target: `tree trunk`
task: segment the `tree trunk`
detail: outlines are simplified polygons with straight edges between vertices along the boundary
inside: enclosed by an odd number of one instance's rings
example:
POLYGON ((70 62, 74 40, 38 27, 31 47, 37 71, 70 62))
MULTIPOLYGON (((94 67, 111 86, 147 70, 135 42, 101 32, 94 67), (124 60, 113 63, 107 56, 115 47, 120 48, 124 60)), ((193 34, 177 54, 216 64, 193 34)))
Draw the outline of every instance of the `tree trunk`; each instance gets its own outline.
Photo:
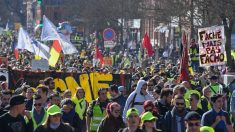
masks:
POLYGON ((229 66, 232 70, 234 73, 235 69, 235 65, 232 58, 231 53, 231 40, 232 28, 234 24, 233 20, 229 20, 229 24, 228 26, 227 21, 225 17, 223 19, 224 28, 225 30, 226 42, 225 46, 227 59, 227 66, 229 66))

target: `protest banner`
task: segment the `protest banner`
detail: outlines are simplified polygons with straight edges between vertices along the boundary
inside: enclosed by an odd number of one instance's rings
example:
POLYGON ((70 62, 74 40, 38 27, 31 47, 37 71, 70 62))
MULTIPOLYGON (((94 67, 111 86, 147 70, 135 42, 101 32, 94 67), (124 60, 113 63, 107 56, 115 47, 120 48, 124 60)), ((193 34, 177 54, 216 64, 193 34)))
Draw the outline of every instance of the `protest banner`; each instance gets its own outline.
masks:
POLYGON ((225 43, 226 41, 224 31, 224 26, 216 26, 212 27, 202 28, 198 29, 198 34, 199 52, 199 58, 200 66, 209 66, 220 65, 224 65, 225 63, 225 57, 226 53, 225 48, 225 43))
POLYGON ((13 71, 9 71, 9 81, 10 86, 8 86, 12 89, 15 89, 15 84, 18 80, 23 78, 25 82, 29 85, 33 87, 37 87, 39 84, 39 80, 43 80, 47 77, 53 77, 54 79, 55 84, 55 88, 59 88, 62 91, 66 91, 64 90, 69 89, 72 93, 72 95, 74 95, 77 87, 81 87, 83 88, 85 92, 85 96, 88 102, 98 97, 98 89, 101 88, 107 88, 112 84, 120 85, 124 86, 128 89, 130 88, 131 84, 131 75, 129 74, 119 74, 99 73, 95 72, 89 73, 75 73, 69 72, 71 73, 57 72, 49 72, 51 71, 43 72, 22 71, 15 70, 11 70, 13 71))

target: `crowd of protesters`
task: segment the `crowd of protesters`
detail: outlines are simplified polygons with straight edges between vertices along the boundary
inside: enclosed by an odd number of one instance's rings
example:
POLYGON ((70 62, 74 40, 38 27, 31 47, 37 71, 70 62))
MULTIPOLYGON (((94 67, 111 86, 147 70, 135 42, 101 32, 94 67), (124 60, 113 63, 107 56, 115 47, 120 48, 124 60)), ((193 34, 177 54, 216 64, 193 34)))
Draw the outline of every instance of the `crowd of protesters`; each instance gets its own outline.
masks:
MULTIPOLYGON (((5 78, 1 76, 0 79, 1 83, 0 88, 0 132, 7 132, 85 132, 156 132, 160 131, 167 132, 234 132, 235 106, 235 94, 231 85, 225 85, 222 80, 222 75, 226 73, 230 72, 230 68, 225 66, 211 66, 207 68, 198 67, 195 57, 198 57, 190 53, 193 62, 192 65, 194 72, 190 77, 190 81, 179 81, 180 69, 180 60, 173 60, 169 57, 162 57, 149 59, 144 57, 138 57, 137 52, 132 53, 127 50, 119 53, 112 53, 109 51, 103 51, 103 56, 112 56, 114 61, 113 66, 105 67, 97 67, 93 60, 94 52, 90 44, 87 49, 83 50, 79 54, 71 56, 64 56, 59 62, 56 68, 49 68, 53 70, 67 72, 84 72, 84 71, 128 74, 132 74, 132 84, 130 88, 113 84, 108 88, 100 88, 98 91, 98 98, 90 102, 86 101, 84 88, 80 87, 76 88, 76 94, 72 95, 71 91, 67 90, 61 93, 56 91, 52 76, 38 82, 38 86, 35 88, 26 84, 13 88, 9 88, 5 78), (91 63, 92 67, 85 67, 84 63, 91 63), (110 97, 106 96, 109 91, 110 97)), ((1 68, 24 70, 31 71, 31 65, 30 63, 34 56, 26 51, 21 51, 19 60, 15 59, 12 48, 16 40, 13 34, 0 36, 1 56, 8 57, 8 64, 1 64, 1 68)), ((191 42, 192 48, 195 48, 195 39, 191 42)))

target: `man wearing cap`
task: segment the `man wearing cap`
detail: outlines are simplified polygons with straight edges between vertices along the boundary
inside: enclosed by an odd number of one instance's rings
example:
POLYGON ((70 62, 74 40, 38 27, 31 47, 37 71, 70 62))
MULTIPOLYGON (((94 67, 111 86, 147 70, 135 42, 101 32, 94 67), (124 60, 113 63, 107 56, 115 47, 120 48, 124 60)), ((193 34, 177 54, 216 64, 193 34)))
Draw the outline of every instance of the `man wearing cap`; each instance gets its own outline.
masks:
POLYGON ((106 89, 102 88, 101 87, 98 91, 98 98, 90 103, 88 108, 87 111, 87 132, 96 132, 96 129, 97 131, 99 125, 102 120, 106 115, 107 114, 105 110, 106 110, 106 107, 109 102, 110 102, 107 98, 107 93, 106 89))
POLYGON ((161 130, 159 130, 155 129, 155 123, 157 119, 157 117, 153 116, 152 112, 146 112, 141 116, 142 126, 142 130, 144 130, 146 132, 161 132, 161 130))
POLYGON ((48 116, 46 122, 45 122, 36 129, 35 132, 73 132, 73 128, 69 125, 62 122, 61 118, 62 114, 60 107, 57 106, 57 105, 53 105, 49 107, 47 111, 48 116))
POLYGON ((219 93, 217 94, 222 94, 223 92, 223 86, 222 85, 218 83, 218 76, 214 75, 209 75, 208 80, 209 78, 210 84, 209 86, 212 92, 212 97, 213 95, 219 93))
POLYGON ((126 114, 127 123, 127 127, 119 130, 119 132, 142 132, 144 131, 139 128, 140 119, 138 110, 134 108, 132 108, 128 110, 126 114))
POLYGON ((186 132, 200 132, 200 125, 201 127, 200 122, 201 116, 196 112, 194 111, 190 111, 192 112, 187 113, 184 119, 185 122, 186 132))
POLYGON ((15 95, 17 96, 13 96, 10 100, 10 109, 8 113, 3 114, 0 118, 0 132, 33 132, 33 126, 31 117, 29 113, 25 111, 25 104, 26 100, 24 96, 20 95, 15 95), (23 116, 21 115, 25 115, 29 120, 29 122, 27 125, 26 123, 23 116))

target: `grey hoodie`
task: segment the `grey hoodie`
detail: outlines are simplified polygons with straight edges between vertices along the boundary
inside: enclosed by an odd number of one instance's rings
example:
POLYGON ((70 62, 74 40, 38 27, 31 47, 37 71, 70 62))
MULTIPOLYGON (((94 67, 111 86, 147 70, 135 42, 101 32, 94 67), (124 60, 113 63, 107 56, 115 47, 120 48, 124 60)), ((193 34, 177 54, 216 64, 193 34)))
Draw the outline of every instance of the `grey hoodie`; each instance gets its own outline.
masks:
MULTIPOLYGON (((135 91, 132 92, 127 99, 127 101, 126 101, 123 113, 123 119, 125 123, 126 121, 126 113, 129 108, 130 110, 130 108, 132 105, 133 100, 136 93, 136 96, 134 102, 142 103, 142 104, 147 100, 155 101, 153 100, 155 99, 148 94, 144 95, 143 96, 140 92, 143 85, 146 84, 146 81, 142 80, 139 80, 137 84, 137 86, 135 90, 135 91)), ((133 107, 137 109, 140 112, 138 113, 142 113, 144 110, 144 109, 143 105, 134 105, 133 107)))

